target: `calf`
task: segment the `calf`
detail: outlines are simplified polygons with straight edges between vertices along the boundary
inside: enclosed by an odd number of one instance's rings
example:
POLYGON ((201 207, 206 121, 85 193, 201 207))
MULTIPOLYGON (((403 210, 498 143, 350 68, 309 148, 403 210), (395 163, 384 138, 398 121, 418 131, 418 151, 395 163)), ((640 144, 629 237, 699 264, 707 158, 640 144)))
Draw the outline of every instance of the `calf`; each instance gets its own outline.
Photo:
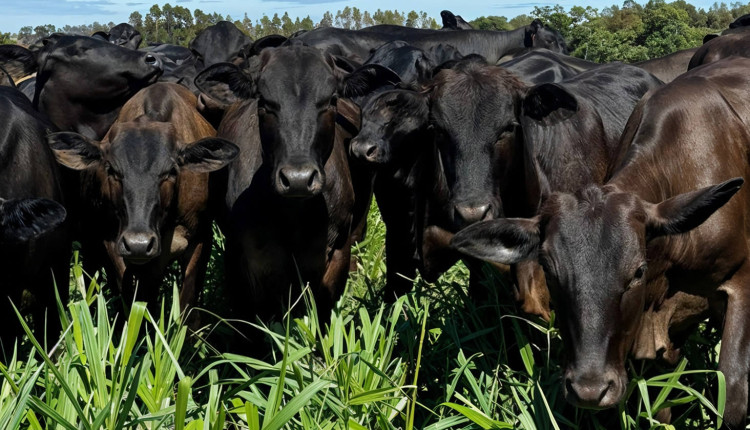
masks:
POLYGON ((209 173, 226 165, 238 154, 237 146, 215 136, 216 131, 195 110, 196 98, 189 90, 176 84, 158 83, 141 91, 124 106, 116 122, 101 142, 70 132, 53 133, 47 137, 59 163, 81 172, 81 199, 89 206, 83 211, 85 230, 84 246, 89 259, 106 253, 108 260, 102 262, 111 272, 124 296, 133 296, 134 280, 139 280, 138 298, 154 306, 165 270, 173 260, 180 262, 183 276, 180 303, 183 310, 194 303, 201 286, 211 247, 212 233, 212 212, 209 207, 209 173))
MULTIPOLYGON (((691 327, 686 324, 669 326, 670 333, 643 332, 655 326, 641 324, 645 309, 655 309, 682 293, 704 297, 723 326, 719 368, 724 374, 727 390, 724 420, 729 429, 744 428, 747 412, 750 332, 747 325, 750 296, 750 267, 748 247, 749 192, 739 189, 750 172, 747 156, 750 139, 750 109, 747 105, 750 59, 731 58, 690 71, 644 97, 631 116, 621 139, 630 147, 614 176, 604 185, 590 185, 574 193, 553 193, 545 202, 538 216, 530 218, 505 219, 477 224, 457 234, 451 243, 460 251, 485 260, 510 264, 534 258, 542 264, 555 303, 568 357, 563 388, 566 399, 583 407, 605 408, 615 406, 622 398, 628 382, 624 362, 633 345, 643 337, 668 339, 675 329, 691 327)), ((707 312, 708 306, 684 306, 681 311, 707 312)), ((683 312, 678 321, 689 320, 683 312)), ((693 322, 703 315, 692 315, 693 322)))

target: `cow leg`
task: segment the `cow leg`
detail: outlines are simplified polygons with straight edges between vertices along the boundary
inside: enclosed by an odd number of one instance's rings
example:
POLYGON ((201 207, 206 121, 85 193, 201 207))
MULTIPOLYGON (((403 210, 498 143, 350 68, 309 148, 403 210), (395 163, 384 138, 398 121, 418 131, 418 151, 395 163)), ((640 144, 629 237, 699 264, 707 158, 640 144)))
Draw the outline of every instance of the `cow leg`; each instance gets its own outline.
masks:
POLYGON ((413 211, 410 209, 413 205, 410 193, 402 184, 387 175, 383 174, 377 176, 375 180, 375 195, 386 229, 386 239, 385 243, 387 270, 384 298, 387 303, 394 302, 398 297, 407 293, 412 289, 417 267, 415 236, 413 231, 414 217, 413 211))
POLYGON ((744 429, 747 415, 748 395, 748 376, 750 372, 750 327, 748 323, 750 316, 750 266, 746 261, 742 268, 726 283, 720 288, 727 293, 727 301, 722 338, 719 364, 718 369, 723 372, 726 383, 726 407, 724 417, 725 427, 729 429, 744 429))
POLYGON ((550 298, 543 269, 539 263, 533 260, 529 260, 512 266, 511 269, 516 282, 517 289, 516 294, 516 298, 525 313, 539 316, 549 322, 550 314, 550 298))
POLYGON ((315 297, 319 320, 322 324, 329 321, 330 313, 333 308, 335 303, 341 295, 345 287, 348 275, 351 255, 351 239, 349 239, 341 249, 333 250, 331 257, 327 264, 326 268, 318 293, 315 297))
MULTIPOLYGON (((196 241, 183 255, 180 262, 183 272, 183 283, 179 294, 180 308, 184 315, 196 304, 199 298, 203 284, 210 256, 211 242, 211 237, 209 234, 205 240, 196 241)), ((188 324, 191 329, 196 330, 200 325, 200 315, 196 312, 191 312, 188 319, 188 324)))

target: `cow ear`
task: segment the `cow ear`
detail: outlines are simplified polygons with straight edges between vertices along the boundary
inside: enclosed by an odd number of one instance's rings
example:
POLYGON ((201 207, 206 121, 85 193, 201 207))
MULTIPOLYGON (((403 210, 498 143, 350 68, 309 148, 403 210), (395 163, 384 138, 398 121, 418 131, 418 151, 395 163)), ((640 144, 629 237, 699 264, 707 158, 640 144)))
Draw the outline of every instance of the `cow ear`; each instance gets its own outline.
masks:
POLYGON ((102 157, 98 142, 92 140, 75 132, 59 132, 50 134, 47 137, 48 142, 55 155, 58 163, 75 170, 85 170, 99 163, 102 157))
POLYGON ((247 48, 243 50, 246 58, 251 56, 258 55, 264 48, 278 47, 285 43, 289 39, 281 35, 272 34, 258 39, 254 42, 247 48))
POLYGON ((544 25, 541 20, 537 18, 533 20, 531 24, 529 26, 532 34, 535 34, 540 29, 544 27, 544 25))
POLYGON ((703 39, 703 42, 701 43, 705 44, 710 41, 716 38, 720 37, 720 35, 718 34, 706 34, 703 39))
POLYGON ((205 173, 215 171, 225 166, 235 159, 239 153, 239 148, 234 144, 225 139, 214 137, 205 138, 191 144, 180 150, 178 157, 178 163, 181 167, 192 171, 205 173))
POLYGON ((513 264, 523 261, 536 258, 540 244, 539 223, 539 216, 532 218, 508 218, 485 221, 473 224, 455 234, 451 242, 451 247, 464 254, 489 262, 505 264, 513 264))
POLYGON ((542 121, 547 124, 553 124, 564 120, 572 116, 578 109, 578 103, 576 97, 560 85, 552 83, 546 83, 532 87, 527 93, 522 104, 524 116, 537 121, 542 121))
POLYGON ((367 64, 359 68, 344 78, 343 83, 342 95, 345 97, 353 97, 366 95, 385 85, 396 85, 401 82, 399 75, 392 70, 384 66, 376 64, 367 64))
POLYGON ((444 10, 440 12, 442 20, 443 28, 446 29, 456 30, 458 27, 457 19, 453 13, 447 10, 444 10))
POLYGON ((62 223, 66 217, 66 210, 62 205, 52 200, 39 198, 32 198, 28 199, 18 199, 8 200, 0 199, 0 243, 18 243, 30 240, 53 229, 62 223))
POLYGON ((194 84, 199 90, 205 93, 213 99, 223 104, 227 107, 237 102, 251 98, 253 94, 253 80, 243 73, 238 66, 231 63, 218 63, 207 68, 195 77, 194 84))
POLYGON ((0 45, 0 64, 13 80, 16 81, 37 71, 38 66, 35 54, 22 46, 10 45, 0 45))
POLYGON ((678 195, 657 204, 650 204, 646 206, 647 219, 646 224, 648 236, 650 238, 687 232, 697 227, 707 220, 710 216, 728 202, 732 196, 738 192, 744 183, 744 178, 735 178, 720 184, 706 187, 698 190, 678 195))

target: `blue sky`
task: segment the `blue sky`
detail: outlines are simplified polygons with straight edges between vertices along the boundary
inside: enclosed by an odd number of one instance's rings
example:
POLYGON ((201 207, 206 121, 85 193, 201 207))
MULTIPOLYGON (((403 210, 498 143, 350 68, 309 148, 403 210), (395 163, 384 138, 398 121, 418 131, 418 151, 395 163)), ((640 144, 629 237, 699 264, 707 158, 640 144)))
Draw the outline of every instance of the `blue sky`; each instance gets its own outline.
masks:
MULTIPOLYGON (((379 9, 422 10, 439 20, 439 12, 444 9, 448 9, 468 20, 484 15, 504 15, 510 18, 523 13, 528 13, 536 6, 560 4, 567 9, 574 5, 588 4, 599 9, 615 4, 622 4, 622 0, 596 0, 587 2, 567 0, 552 2, 525 2, 521 0, 506 2, 499 0, 476 0, 469 2, 461 2, 442 0, 412 0, 407 2, 396 0, 361 1, 311 0, 266 0, 175 0, 169 1, 159 0, 160 5, 165 3, 178 4, 191 10, 200 9, 205 12, 217 12, 223 15, 229 14, 235 19, 242 18, 246 12, 253 21, 265 14, 271 16, 275 13, 283 14, 287 10, 292 18, 298 16, 303 17, 309 15, 316 23, 327 10, 334 13, 348 5, 371 11, 379 9)), ((17 32, 22 26, 50 24, 60 27, 66 24, 74 25, 87 24, 95 22, 126 22, 131 12, 138 10, 145 16, 149 8, 158 1, 150 0, 1 0, 0 32, 17 32)), ((692 2, 698 7, 708 8, 714 0, 701 0, 692 2)))

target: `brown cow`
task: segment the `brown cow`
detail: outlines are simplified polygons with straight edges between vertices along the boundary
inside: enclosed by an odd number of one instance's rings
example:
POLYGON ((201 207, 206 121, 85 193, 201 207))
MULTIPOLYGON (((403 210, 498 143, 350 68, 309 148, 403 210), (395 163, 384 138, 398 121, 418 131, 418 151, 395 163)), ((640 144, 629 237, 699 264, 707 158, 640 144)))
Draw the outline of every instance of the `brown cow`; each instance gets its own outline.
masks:
POLYGON ((668 85, 646 95, 632 115, 621 139, 631 145, 622 165, 605 186, 589 186, 574 194, 554 193, 535 218, 497 220, 473 226, 457 234, 452 244, 464 253, 505 264, 535 258, 541 262, 556 305, 569 360, 564 376, 564 394, 570 402, 586 407, 605 408, 617 405, 626 390, 627 380, 624 363, 634 344, 643 345, 643 336, 653 336, 653 330, 665 319, 650 314, 648 324, 642 324, 645 309, 657 310, 665 304, 670 314, 669 336, 690 327, 689 322, 699 320, 708 309, 724 324, 719 367, 726 379, 727 403, 724 419, 730 429, 744 428, 748 401, 748 373, 750 369, 750 314, 750 255, 748 248, 750 205, 748 190, 739 191, 744 179, 750 175, 747 153, 750 149, 750 106, 746 102, 750 93, 750 58, 731 58, 690 71, 668 85), (680 292, 708 299, 709 307, 698 305, 680 292), (672 300, 687 306, 673 307, 672 300))
POLYGON ((182 268, 183 283, 179 301, 183 310, 194 302, 201 286, 210 251, 212 236, 209 203, 209 172, 219 169, 236 157, 238 150, 234 144, 214 136, 216 132, 196 110, 196 97, 187 89, 177 84, 159 83, 140 91, 123 107, 116 122, 101 142, 91 140, 77 133, 65 132, 51 134, 48 139, 60 163, 70 168, 82 171, 82 195, 89 206, 84 212, 87 233, 84 248, 92 251, 86 257, 94 259, 102 245, 109 258, 104 264, 113 269, 119 288, 128 295, 133 294, 134 278, 139 280, 138 296, 154 305, 165 269, 173 260, 178 260, 182 268))

